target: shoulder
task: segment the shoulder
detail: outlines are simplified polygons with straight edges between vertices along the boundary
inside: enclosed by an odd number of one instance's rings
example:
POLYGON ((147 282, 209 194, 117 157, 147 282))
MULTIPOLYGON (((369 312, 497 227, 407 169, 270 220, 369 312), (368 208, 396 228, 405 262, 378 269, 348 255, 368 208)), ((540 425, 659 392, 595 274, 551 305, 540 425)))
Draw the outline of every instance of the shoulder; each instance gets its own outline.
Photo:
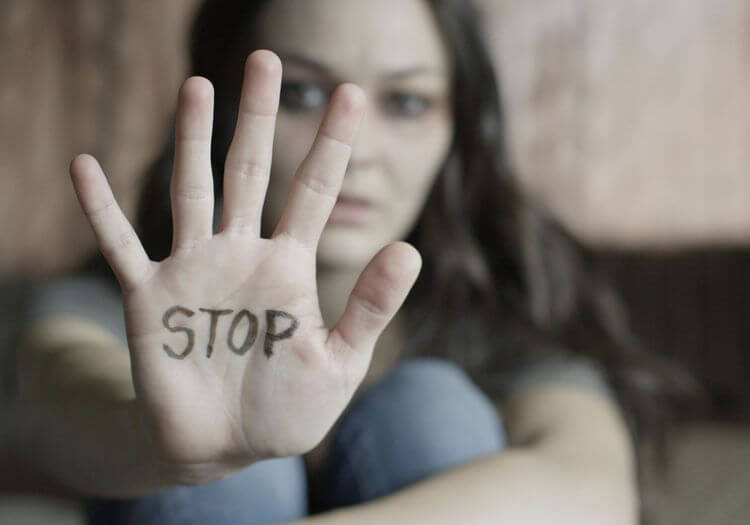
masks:
POLYGON ((122 300, 117 286, 105 278, 90 274, 76 274, 40 282, 32 287, 24 314, 24 324, 26 328, 52 323, 58 325, 62 323, 97 326, 115 336, 122 342, 126 341, 122 300))

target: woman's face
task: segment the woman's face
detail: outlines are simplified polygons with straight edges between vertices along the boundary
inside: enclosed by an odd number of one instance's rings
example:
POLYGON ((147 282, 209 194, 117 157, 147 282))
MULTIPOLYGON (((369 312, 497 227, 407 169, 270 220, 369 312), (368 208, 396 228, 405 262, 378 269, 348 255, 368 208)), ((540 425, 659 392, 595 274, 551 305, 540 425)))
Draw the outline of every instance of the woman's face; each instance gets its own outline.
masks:
POLYGON ((452 140, 453 122, 451 96, 452 72, 443 42, 429 6, 422 0, 272 0, 262 13, 256 31, 257 43, 278 53, 284 66, 280 109, 277 122, 272 172, 264 214, 265 233, 271 232, 281 215, 293 174, 309 150, 332 90, 342 82, 354 82, 364 89, 368 97, 367 111, 354 147, 339 199, 321 239, 318 251, 318 262, 326 267, 361 266, 387 243, 403 238, 413 227, 452 140))

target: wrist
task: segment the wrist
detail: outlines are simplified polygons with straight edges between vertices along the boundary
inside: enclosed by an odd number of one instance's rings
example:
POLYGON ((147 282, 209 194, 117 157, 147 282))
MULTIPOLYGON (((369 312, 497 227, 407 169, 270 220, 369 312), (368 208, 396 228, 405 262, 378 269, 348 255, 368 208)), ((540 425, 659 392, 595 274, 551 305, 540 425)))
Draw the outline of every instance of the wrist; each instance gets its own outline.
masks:
POLYGON ((151 475, 159 486, 163 488, 179 485, 198 485, 218 481, 233 473, 248 467, 261 459, 248 454, 212 459, 198 459, 191 461, 183 456, 176 457, 172 449, 159 441, 155 436, 152 428, 137 401, 133 400, 129 405, 128 410, 129 427, 134 431, 134 439, 138 444, 138 448, 143 459, 142 463, 151 469, 151 475))

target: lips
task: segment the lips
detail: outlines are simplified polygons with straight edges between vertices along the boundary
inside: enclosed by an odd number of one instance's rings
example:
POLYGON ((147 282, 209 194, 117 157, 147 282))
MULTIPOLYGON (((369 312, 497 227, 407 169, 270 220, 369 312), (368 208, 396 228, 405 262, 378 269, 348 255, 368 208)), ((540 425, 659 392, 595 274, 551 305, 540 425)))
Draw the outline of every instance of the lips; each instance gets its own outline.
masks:
POLYGON ((373 206, 371 202, 362 198, 344 195, 339 195, 329 218, 328 224, 333 225, 348 225, 353 226, 366 224, 373 211, 373 206))

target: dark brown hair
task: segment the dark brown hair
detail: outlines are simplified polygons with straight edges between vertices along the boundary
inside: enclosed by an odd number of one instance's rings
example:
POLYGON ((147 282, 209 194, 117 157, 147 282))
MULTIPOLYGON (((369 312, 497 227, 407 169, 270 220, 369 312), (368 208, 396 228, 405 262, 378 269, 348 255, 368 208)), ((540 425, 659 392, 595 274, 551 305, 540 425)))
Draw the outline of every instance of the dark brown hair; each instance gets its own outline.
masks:
MULTIPOLYGON (((466 0, 429 0, 454 64, 455 133, 449 154, 436 179, 421 216, 408 238, 422 254, 425 266, 404 308, 413 327, 412 352, 442 355, 462 365, 485 389, 501 388, 503 382, 520 368, 559 349, 589 357, 599 363, 625 412, 636 444, 658 436, 694 388, 690 378, 677 368, 646 351, 629 328, 624 308, 606 277, 596 266, 592 254, 519 189, 508 165, 503 136, 503 121, 495 75, 486 49, 478 32, 476 13, 466 0)), ((216 94, 213 152, 215 194, 221 196, 223 163, 234 126, 244 56, 249 52, 247 41, 254 17, 269 0, 208 0, 199 11, 190 38, 192 73, 212 80, 216 94)), ((138 220, 144 245, 153 259, 167 257, 171 243, 171 215, 169 207, 169 182, 173 149, 172 138, 154 166, 143 196, 138 220)))

